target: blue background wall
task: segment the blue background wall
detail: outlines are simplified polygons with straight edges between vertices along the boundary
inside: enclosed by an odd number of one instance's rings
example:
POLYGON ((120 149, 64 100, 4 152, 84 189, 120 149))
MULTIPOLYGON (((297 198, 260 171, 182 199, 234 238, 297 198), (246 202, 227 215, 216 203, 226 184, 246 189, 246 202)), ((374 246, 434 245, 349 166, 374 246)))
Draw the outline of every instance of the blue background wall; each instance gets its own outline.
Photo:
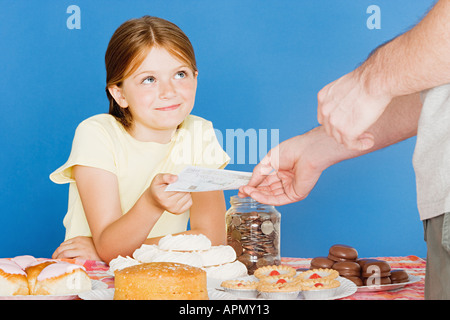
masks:
MULTIPOLYGON (((200 72, 196 105, 193 113, 211 120, 220 131, 225 133, 226 129, 279 129, 280 141, 305 132, 316 126, 316 94, 323 86, 355 68, 375 47, 405 31, 419 21, 434 1, 382 0, 276 0, 193 0, 93 1, 89 0, 53 1, 0 0, 0 101, 2 113, 0 120, 1 177, 0 182, 0 257, 30 254, 40 257, 49 257, 65 236, 62 221, 66 211, 68 185, 55 185, 47 178, 51 172, 65 162, 69 154, 74 131, 79 122, 92 115, 106 112, 104 56, 108 41, 116 28, 126 20, 148 14, 168 19, 180 26, 190 38, 195 48, 200 72), (381 10, 381 29, 369 30, 366 25, 368 5, 377 4, 381 10), (81 29, 68 29, 65 23, 70 16, 66 11, 71 4, 81 8, 81 29)), ((310 257, 326 254, 329 246, 335 243, 345 243, 356 247, 361 256, 414 255, 425 256, 426 249, 416 205, 415 180, 411 162, 415 138, 387 149, 338 164, 324 172, 316 187, 305 201, 277 208, 282 214, 282 256, 310 257)), ((227 169, 251 171, 255 165, 247 162, 243 164, 231 164, 227 169)), ((226 191, 227 200, 236 192, 226 191)))

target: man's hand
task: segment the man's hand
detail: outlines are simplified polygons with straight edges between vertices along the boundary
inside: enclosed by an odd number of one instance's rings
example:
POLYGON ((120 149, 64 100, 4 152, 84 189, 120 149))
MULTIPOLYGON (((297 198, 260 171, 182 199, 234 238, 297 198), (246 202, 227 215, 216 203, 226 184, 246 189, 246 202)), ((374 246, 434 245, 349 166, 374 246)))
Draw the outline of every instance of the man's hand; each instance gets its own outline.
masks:
POLYGON ((367 90, 362 74, 362 70, 356 68, 356 70, 325 86, 318 94, 318 122, 323 125, 328 135, 332 137, 340 144, 345 145, 348 149, 361 151, 371 149, 374 145, 374 136, 367 131, 378 119, 384 111, 391 100, 390 95, 385 93, 374 93, 367 90))
POLYGON ((244 197, 249 196, 259 202, 277 206, 283 205, 299 201, 306 198, 315 185, 322 172, 327 166, 324 161, 330 153, 327 149, 327 145, 322 143, 323 139, 330 141, 331 139, 325 133, 323 128, 319 127, 303 135, 298 136, 285 141, 271 150, 254 169, 252 177, 248 184, 239 189, 239 196, 244 197))

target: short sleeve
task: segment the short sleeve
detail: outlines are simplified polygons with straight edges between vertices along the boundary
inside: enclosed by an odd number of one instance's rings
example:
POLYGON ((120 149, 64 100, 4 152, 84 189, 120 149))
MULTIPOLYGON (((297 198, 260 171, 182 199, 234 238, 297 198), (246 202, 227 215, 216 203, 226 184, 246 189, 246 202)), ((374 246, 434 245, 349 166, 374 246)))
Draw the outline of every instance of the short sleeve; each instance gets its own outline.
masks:
POLYGON ((73 141, 70 155, 66 163, 55 171, 50 174, 50 178, 53 182, 61 184, 64 183, 74 182, 74 178, 72 174, 72 170, 75 165, 81 165, 103 169, 111 172, 117 175, 117 169, 115 163, 115 155, 112 140, 105 129, 98 123, 94 121, 83 121, 76 129, 73 141))
POLYGON ((197 157, 195 165, 208 168, 217 169, 222 169, 226 167, 230 160, 230 158, 223 148, 218 138, 223 138, 219 130, 219 132, 214 129, 212 123, 209 121, 204 121, 203 124, 202 139, 202 143, 201 152, 197 153, 199 156, 197 157))

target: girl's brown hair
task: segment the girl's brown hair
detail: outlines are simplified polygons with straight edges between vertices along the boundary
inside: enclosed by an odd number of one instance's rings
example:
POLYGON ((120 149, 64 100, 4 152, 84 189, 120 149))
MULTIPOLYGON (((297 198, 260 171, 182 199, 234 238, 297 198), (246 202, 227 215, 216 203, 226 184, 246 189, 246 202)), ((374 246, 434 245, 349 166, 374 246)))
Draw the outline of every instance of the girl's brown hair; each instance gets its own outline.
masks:
POLYGON ((132 117, 128 108, 121 108, 109 92, 108 88, 114 85, 121 86, 124 80, 134 72, 141 64, 152 47, 157 46, 165 49, 169 52, 176 58, 185 63, 191 68, 194 73, 197 71, 196 62, 193 48, 189 39, 178 26, 166 20, 160 18, 148 16, 130 20, 122 24, 115 32, 110 40, 105 56, 106 76, 106 92, 109 102, 109 114, 113 115, 125 128, 129 128, 132 123, 132 117))

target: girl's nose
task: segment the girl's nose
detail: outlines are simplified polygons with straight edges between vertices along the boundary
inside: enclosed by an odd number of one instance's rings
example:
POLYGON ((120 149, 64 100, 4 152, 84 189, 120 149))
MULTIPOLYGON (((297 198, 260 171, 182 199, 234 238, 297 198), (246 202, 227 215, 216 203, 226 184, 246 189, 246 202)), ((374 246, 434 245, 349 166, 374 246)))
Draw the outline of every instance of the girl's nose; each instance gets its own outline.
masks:
POLYGON ((159 98, 162 100, 168 100, 176 96, 176 91, 174 85, 170 82, 172 81, 166 81, 164 82, 160 82, 159 91, 159 98))

